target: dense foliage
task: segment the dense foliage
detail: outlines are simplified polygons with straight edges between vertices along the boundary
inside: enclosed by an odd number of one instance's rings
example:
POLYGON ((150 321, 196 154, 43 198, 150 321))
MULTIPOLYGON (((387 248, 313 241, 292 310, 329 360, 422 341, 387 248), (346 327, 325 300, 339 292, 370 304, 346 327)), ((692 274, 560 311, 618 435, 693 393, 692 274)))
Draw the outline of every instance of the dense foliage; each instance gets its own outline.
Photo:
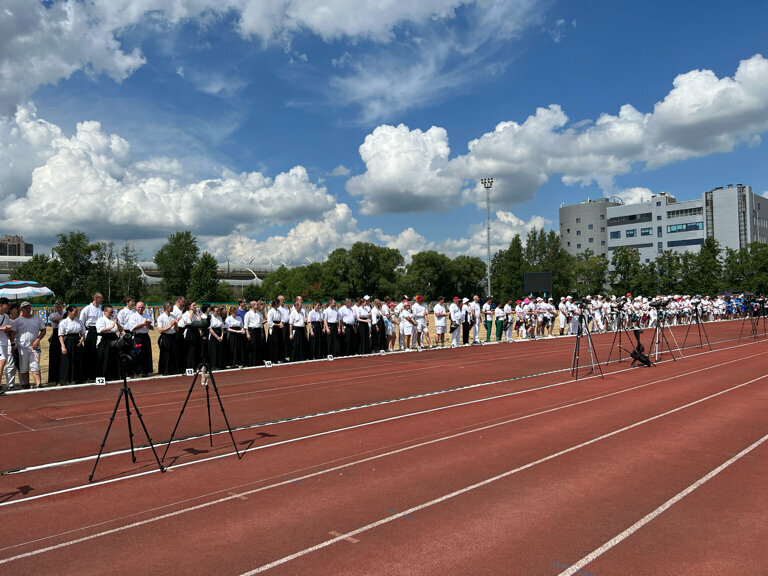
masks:
MULTIPOLYGON (((37 281, 51 288, 59 299, 75 303, 87 303, 95 291, 102 292, 108 302, 119 303, 128 295, 154 302, 172 299, 181 293, 198 301, 231 301, 241 295, 249 300, 259 298, 272 299, 283 293, 289 301, 300 295, 306 300, 353 297, 367 294, 379 298, 423 295, 429 302, 439 297, 485 295, 486 262, 476 257, 462 255, 452 259, 433 250, 415 253, 408 265, 398 250, 360 242, 348 249, 339 248, 330 253, 325 262, 293 267, 281 266, 266 277, 261 286, 249 285, 241 289, 220 281, 215 258, 207 252, 200 254, 195 237, 188 231, 172 233, 153 258, 164 281, 149 289, 143 280, 136 250, 128 242, 118 249, 113 242, 91 242, 86 234, 78 231, 59 235, 53 258, 39 254, 15 269, 11 278, 37 281)), ((557 233, 533 228, 524 240, 517 234, 506 248, 495 253, 491 263, 493 296, 499 299, 518 298, 524 294, 524 273, 529 272, 552 271, 554 297, 570 293, 580 295, 601 293, 666 294, 715 294, 723 289, 768 294, 768 245, 756 242, 740 250, 722 249, 713 238, 706 239, 698 253, 664 251, 652 262, 642 263, 637 249, 619 248, 613 252, 611 261, 588 250, 574 257, 564 250, 557 233)))

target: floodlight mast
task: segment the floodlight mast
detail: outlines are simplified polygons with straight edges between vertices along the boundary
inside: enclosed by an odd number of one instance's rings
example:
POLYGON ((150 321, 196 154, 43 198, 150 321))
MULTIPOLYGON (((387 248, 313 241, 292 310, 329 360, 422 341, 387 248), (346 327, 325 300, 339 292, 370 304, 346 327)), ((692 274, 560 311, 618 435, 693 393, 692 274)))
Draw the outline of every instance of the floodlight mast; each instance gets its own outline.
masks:
POLYGON ((493 178, 482 178, 481 183, 484 187, 486 191, 487 222, 487 296, 491 298, 491 264, 490 233, 491 229, 490 222, 490 193, 493 183, 493 178))

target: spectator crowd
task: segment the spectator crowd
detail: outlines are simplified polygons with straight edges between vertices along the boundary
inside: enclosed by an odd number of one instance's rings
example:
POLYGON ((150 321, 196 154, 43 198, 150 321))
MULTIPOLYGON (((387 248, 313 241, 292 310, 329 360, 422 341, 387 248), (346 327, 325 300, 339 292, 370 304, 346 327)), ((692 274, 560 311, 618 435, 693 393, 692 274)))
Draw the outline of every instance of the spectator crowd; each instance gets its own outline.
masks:
MULTIPOLYGON (((141 302, 128 297, 119 312, 98 293, 83 310, 57 302, 48 317, 51 333, 49 337, 48 385, 148 376, 154 372, 151 334, 156 334, 159 352, 158 373, 165 375, 177 374, 206 362, 214 369, 241 367, 395 351, 478 344, 491 341, 494 334, 496 342, 553 337, 576 333, 580 324, 595 332, 615 331, 620 328, 647 327, 740 318, 755 312, 749 309, 751 300, 742 295, 713 297, 680 295, 646 298, 639 296, 587 296, 581 299, 563 295, 556 305, 553 298, 529 298, 493 302, 493 298, 441 297, 430 307, 421 296, 397 300, 366 297, 306 305, 300 295, 290 307, 282 294, 268 305, 262 300, 247 302, 242 298, 236 306, 200 305, 181 296, 173 303, 165 303, 157 317, 141 302), (434 323, 434 342, 429 327, 434 323)), ((22 388, 41 387, 41 341, 49 334, 45 322, 32 311, 31 303, 12 304, 7 298, 0 298, 0 386, 5 375, 7 389, 22 388)))

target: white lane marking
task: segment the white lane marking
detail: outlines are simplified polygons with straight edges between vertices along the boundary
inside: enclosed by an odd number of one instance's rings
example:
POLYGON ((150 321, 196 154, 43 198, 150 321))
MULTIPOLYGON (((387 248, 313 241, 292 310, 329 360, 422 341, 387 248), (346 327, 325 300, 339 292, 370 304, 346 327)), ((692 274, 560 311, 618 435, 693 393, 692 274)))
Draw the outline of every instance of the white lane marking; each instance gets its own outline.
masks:
POLYGON ((676 503, 759 446, 768 440, 768 434, 761 438, 686 488, 631 526, 565 570, 561 572, 558 576, 571 576, 579 572, 582 568, 596 559, 663 513, 676 503))
MULTIPOLYGON (((486 485, 587 446, 647 423, 677 412, 740 388, 767 377, 765 375, 659 414, 550 455, 415 507, 385 518, 373 523, 266 565, 246 574, 254 574, 287 562, 379 526, 486 485)), ((322 475, 342 469, 413 449, 447 439, 443 438, 425 442, 417 446, 407 447, 324 470, 289 479, 272 485, 258 488, 197 505, 76 539, 31 551, 0 560, 0 565, 52 551, 145 525, 226 502, 238 498, 322 475)), ((501 425, 497 423, 482 428, 453 435, 456 437, 501 425)), ((514 420, 521 420, 535 416, 527 415, 514 420)), ((553 412, 563 408, 562 406, 545 412, 553 412)), ((576 404, 583 404, 591 400, 585 400, 576 404)), ((621 391, 610 394, 616 396, 621 391)), ((646 387, 649 383, 637 387, 646 387)))
POLYGON ((635 423, 561 451, 458 490, 391 516, 386 517, 367 525, 348 532, 336 538, 325 541, 245 573, 241 576, 251 576, 281 565, 331 545, 341 540, 355 536, 405 516, 419 511, 487 485, 566 454, 650 422, 682 410, 734 390, 741 388, 757 381, 768 377, 768 375, 764 375, 757 378, 668 411, 635 423))
MULTIPOLYGON (((400 415, 353 425, 246 449, 242 453, 276 447, 282 445, 401 419, 464 406, 557 387, 576 382, 574 379, 561 382, 507 393, 400 415)), ((519 379, 515 377, 510 379, 470 385, 465 387, 426 393, 403 398, 382 401, 377 403, 346 408, 236 428, 235 431, 321 417, 409 400, 512 381, 519 379)), ((0 507, 74 491, 109 483, 125 480, 159 472, 156 468, 149 471, 75 487, 0 503, 0 507)), ((716 368, 764 354, 758 353, 646 383, 646 384, 616 392, 621 393, 705 371, 711 368, 716 368)), ((18 474, 95 460, 96 455, 92 455, 65 461, 43 464, 6 472, 6 474, 18 474)), ((173 469, 232 456, 231 452, 219 455, 174 465, 173 469)), ((102 458, 130 453, 130 448, 102 454, 102 458)), ((175 441, 180 442, 207 437, 207 433, 175 441)), ((136 451, 151 449, 149 445, 135 448, 136 451)), ((614 374, 632 370, 631 367, 610 373, 614 374)), ((598 376, 593 375, 580 380, 584 381, 598 376)), ((163 442, 154 445, 158 447, 168 444, 163 442)), ((214 434, 225 434, 226 430, 214 434)), ((172 468, 168 465, 166 471, 172 468)))
MULTIPOLYGON (((27 429, 27 431, 31 431, 33 432, 37 431, 37 430, 26 425, 11 418, 4 412, 0 415, 1 416, 12 422, 17 425, 27 429)), ((0 436, 8 434, 13 434, 15 432, 9 432, 11 433, 5 433, 1 435, 0 436)))

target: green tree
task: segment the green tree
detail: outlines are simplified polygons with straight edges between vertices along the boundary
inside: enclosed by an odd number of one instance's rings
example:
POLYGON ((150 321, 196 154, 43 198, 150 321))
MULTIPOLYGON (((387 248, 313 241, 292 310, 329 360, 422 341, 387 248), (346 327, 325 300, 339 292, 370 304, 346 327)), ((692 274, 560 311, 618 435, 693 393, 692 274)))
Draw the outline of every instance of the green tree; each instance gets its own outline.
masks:
POLYGON ((698 294, 715 294, 721 289, 722 283, 722 271, 723 265, 720 257, 721 251, 720 245, 714 237, 707 237, 704 241, 698 254, 696 259, 697 277, 694 291, 698 294))
POLYGON ((611 262, 613 269, 609 275, 611 284, 615 292, 620 293, 627 293, 625 292, 637 293, 640 281, 641 268, 639 250, 635 248, 630 248, 622 246, 615 249, 611 262))
POLYGON ((392 293, 396 287, 399 274, 399 269, 404 263, 404 259, 398 250, 384 247, 377 246, 371 243, 357 242, 349 249, 348 256, 351 267, 349 271, 351 287, 350 296, 361 296, 366 293, 374 297, 392 293))
POLYGON ((439 295, 446 295, 452 286, 451 261, 449 257, 435 251, 424 251, 413 255, 411 263, 406 267, 406 271, 401 280, 400 287, 402 292, 410 294, 422 294, 427 301, 436 300, 439 295))
POLYGON ((264 298, 264 292, 262 286, 253 283, 249 283, 244 289, 243 292, 243 296, 247 301, 258 300, 264 298))
POLYGON ((524 251, 520 235, 516 233, 507 249, 496 252, 491 262, 492 290, 495 296, 504 300, 522 295, 524 288, 524 273, 529 269, 524 257, 524 251))
MULTIPOLYGON (((63 295, 64 299, 69 302, 76 302, 81 303, 90 301, 91 295, 88 290, 90 277, 93 266, 92 262, 94 252, 100 249, 100 243, 92 244, 86 234, 78 231, 57 235, 58 241, 53 250, 60 260, 70 279, 70 284, 63 295)), ((95 288, 101 292, 103 289, 95 288)))
MULTIPOLYGON (((578 294, 598 294, 604 291, 607 281, 608 261, 604 255, 595 256, 591 250, 587 250, 577 255, 574 260, 573 273, 575 288, 578 294)), ((561 295, 564 293, 558 292, 556 293, 561 295)))
POLYGON ((187 295, 190 283, 192 270, 197 260, 199 252, 196 239, 189 231, 181 231, 170 235, 167 241, 154 256, 154 261, 163 279, 161 284, 165 298, 173 298, 180 295, 187 295))
POLYGON ((114 288, 113 292, 116 296, 115 302, 121 301, 126 297, 130 295, 138 299, 143 299, 147 291, 147 287, 138 265, 139 257, 138 251, 126 241, 119 251, 114 282, 114 288))
POLYGON ((658 255, 654 263, 656 272, 658 276, 657 287, 654 292, 665 295, 674 294, 680 292, 680 288, 682 273, 682 267, 680 254, 672 250, 667 250, 658 255))
POLYGON ((352 286, 350 281, 350 277, 352 264, 350 260, 348 250, 342 248, 338 248, 329 254, 326 260, 322 264, 322 270, 321 274, 327 297, 342 298, 352 294, 352 286))
POLYGON ((459 255, 451 261, 451 287, 454 289, 445 295, 449 298, 449 294, 470 297, 480 291, 486 274, 486 263, 478 257, 459 255))
POLYGON ((218 275, 218 266, 214 257, 209 252, 203 252, 193 267, 190 274, 190 282, 188 290, 188 299, 200 302, 209 302, 216 301, 219 282, 218 275))
POLYGON ((54 295, 50 297, 45 297, 38 300, 49 304, 57 299, 64 299, 67 291, 71 283, 71 278, 61 262, 59 260, 51 259, 47 256, 43 254, 36 254, 28 261, 21 264, 12 270, 10 275, 10 279, 15 280, 25 280, 37 282, 47 287, 53 291, 54 295))

